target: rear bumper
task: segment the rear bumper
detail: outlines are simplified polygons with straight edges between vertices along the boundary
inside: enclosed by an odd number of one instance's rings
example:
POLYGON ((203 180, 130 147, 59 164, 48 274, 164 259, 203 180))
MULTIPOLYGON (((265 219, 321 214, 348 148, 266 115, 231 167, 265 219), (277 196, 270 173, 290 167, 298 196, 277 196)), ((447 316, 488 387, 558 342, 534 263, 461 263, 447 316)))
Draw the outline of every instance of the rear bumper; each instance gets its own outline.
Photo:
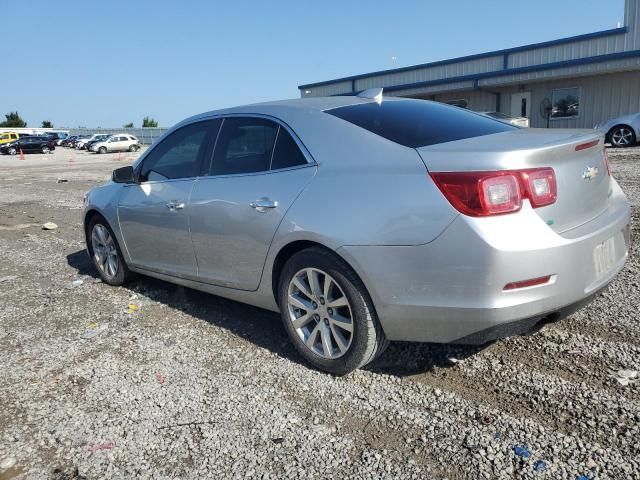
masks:
POLYGON ((337 250, 356 270, 369 290, 387 338, 394 340, 453 343, 479 343, 530 330, 541 320, 550 315, 556 317, 588 303, 598 291, 608 285, 623 267, 629 251, 630 236, 630 207, 620 188, 615 182, 607 210, 587 224, 558 236, 530 207, 516 214, 477 219, 460 216, 432 243, 416 246, 346 246, 337 250), (595 248, 607 241, 613 248, 614 254, 605 271, 598 270, 594 257, 595 248), (552 276, 548 284, 506 291, 502 290, 507 283, 547 276, 552 276))

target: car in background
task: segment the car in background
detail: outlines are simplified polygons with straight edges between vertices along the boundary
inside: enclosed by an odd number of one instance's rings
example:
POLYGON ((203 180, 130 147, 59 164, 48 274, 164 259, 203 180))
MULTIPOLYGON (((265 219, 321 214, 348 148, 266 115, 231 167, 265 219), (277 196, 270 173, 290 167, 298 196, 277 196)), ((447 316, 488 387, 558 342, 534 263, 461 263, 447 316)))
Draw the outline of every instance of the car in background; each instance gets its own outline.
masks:
POLYGON ((285 329, 297 351, 315 367, 341 376, 378 358, 390 340, 479 344, 534 329, 549 320, 558 320, 590 302, 623 268, 630 249, 630 204, 610 172, 600 132, 522 129, 463 109, 431 101, 382 97, 380 89, 353 96, 299 99, 240 107, 197 115, 173 127, 132 165, 114 170, 111 180, 85 195, 84 231, 89 255, 105 284, 122 285, 132 271, 279 312, 285 329))
POLYGON ((595 129, 601 131, 605 136, 605 141, 615 147, 620 148, 624 148, 632 146, 640 139, 640 112, 620 117, 606 121, 596 125, 595 129))
POLYGON ((80 135, 72 142, 68 145, 72 148, 76 148, 79 142, 86 140, 88 140, 93 135, 86 134, 84 135, 80 135))
POLYGON ((111 137, 111 134, 98 134, 93 136, 95 137, 86 142, 82 148, 88 150, 86 151, 90 151, 91 146, 97 143, 103 142, 107 140, 111 137))
POLYGON ((0 133, 0 145, 11 143, 19 139, 19 134, 15 132, 2 132, 4 133, 0 133))
POLYGON ((77 140, 79 136, 77 135, 72 135, 62 140, 62 141, 60 144, 60 145, 65 147, 69 147, 77 140))
POLYGON ((117 152, 127 151, 134 152, 140 148, 140 142, 134 135, 123 133, 113 135, 105 141, 96 143, 91 147, 91 151, 98 153, 117 152))
POLYGON ((529 119, 525 117, 512 117, 503 113, 494 111, 488 112, 479 112, 481 114, 505 123, 520 127, 527 128, 529 127, 529 119))
POLYGON ((40 153, 47 154, 54 150, 55 150, 55 142, 47 137, 41 136, 24 136, 13 142, 0 146, 0 153, 11 155, 15 155, 21 151, 24 153, 40 153))
POLYGON ((80 150, 87 149, 87 144, 94 141, 98 140, 103 141, 110 137, 110 134, 94 134, 86 138, 78 139, 75 145, 75 148, 80 150))

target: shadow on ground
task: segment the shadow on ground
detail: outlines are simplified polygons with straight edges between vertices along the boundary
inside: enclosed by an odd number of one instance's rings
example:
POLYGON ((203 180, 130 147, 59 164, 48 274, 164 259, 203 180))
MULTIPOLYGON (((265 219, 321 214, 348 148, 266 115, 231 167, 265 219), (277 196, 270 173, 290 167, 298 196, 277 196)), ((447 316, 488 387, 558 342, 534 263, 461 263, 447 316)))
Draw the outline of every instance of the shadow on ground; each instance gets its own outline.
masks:
MULTIPOLYGON (((293 362, 306 365, 295 350, 281 324, 280 316, 276 313, 156 279, 140 275, 124 287, 132 292, 181 311, 211 324, 225 329, 238 336, 293 362)), ((376 373, 404 376, 414 375, 431 371, 437 367, 441 368, 452 367, 456 360, 463 360, 483 350, 486 346, 471 346, 400 342, 393 342, 382 356, 365 368, 376 373)), ((67 256, 68 265, 77 270, 78 274, 100 278, 86 251, 82 250, 67 256)))

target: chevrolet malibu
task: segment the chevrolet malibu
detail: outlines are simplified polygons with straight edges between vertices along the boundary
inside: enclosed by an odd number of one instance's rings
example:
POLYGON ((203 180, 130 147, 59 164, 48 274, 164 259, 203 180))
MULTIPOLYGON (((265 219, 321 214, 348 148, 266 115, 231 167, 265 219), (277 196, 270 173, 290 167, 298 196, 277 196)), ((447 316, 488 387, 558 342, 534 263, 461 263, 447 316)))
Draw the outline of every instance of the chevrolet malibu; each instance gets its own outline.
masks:
POLYGON ((557 319, 588 303, 624 266, 630 243, 630 206, 610 172, 602 135, 589 131, 521 129, 462 109, 428 101, 382 97, 381 92, 364 91, 361 95, 280 101, 211 112, 192 117, 173 127, 132 165, 115 170, 109 182, 90 191, 85 198, 84 222, 88 252, 103 280, 110 285, 122 285, 135 272, 278 312, 296 350, 313 366, 340 376, 375 360, 391 340, 479 344, 509 335, 526 333, 544 321, 557 319))

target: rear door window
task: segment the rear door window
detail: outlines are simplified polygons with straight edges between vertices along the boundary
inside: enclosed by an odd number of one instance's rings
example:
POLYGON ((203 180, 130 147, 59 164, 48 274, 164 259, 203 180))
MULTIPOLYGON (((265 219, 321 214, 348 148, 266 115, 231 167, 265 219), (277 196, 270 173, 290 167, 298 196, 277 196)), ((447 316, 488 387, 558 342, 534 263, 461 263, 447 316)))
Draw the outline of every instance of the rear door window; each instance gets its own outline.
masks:
POLYGON ((275 122, 263 118, 245 117, 225 117, 216 145, 210 175, 221 175, 255 173, 269 170, 278 126, 275 122))
POLYGON ((399 144, 414 148, 514 130, 518 128, 499 121, 459 108, 436 102, 420 100, 384 100, 380 103, 376 102, 354 105, 328 110, 326 112, 399 144))
POLYGON ((271 170, 274 170, 293 167, 307 164, 306 159, 289 132, 284 128, 280 126, 277 136, 275 147, 271 164, 271 170))

